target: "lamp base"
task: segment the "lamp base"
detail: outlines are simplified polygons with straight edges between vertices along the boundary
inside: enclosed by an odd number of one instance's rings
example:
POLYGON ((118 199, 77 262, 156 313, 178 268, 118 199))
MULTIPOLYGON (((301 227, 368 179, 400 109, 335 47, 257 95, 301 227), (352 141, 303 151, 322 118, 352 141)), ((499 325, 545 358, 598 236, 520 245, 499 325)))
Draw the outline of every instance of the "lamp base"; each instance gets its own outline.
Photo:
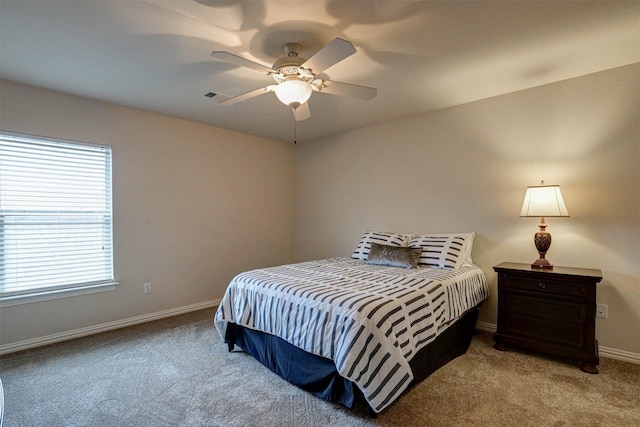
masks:
POLYGON ((546 259, 546 254, 551 244, 552 239, 550 233, 546 232, 546 224, 543 217, 539 225, 540 229, 534 236, 534 242, 539 254, 539 258, 533 263, 531 265, 532 268, 543 269, 552 269, 553 265, 546 259))
POLYGON ((553 269, 553 265, 547 260, 543 258, 540 258, 533 263, 531 265, 532 268, 545 269, 553 269))

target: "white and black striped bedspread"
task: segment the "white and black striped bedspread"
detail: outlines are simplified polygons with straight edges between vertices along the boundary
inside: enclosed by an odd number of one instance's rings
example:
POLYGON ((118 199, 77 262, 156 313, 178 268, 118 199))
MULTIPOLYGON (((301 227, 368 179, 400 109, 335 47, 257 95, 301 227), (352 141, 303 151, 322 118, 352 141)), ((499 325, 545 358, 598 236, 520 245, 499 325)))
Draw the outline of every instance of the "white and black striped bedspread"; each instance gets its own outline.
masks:
POLYGON ((354 382, 362 390, 373 411, 380 412, 395 400, 408 386, 413 378, 409 363, 416 352, 428 344, 454 320, 487 298, 488 290, 486 279, 481 269, 475 266, 452 270, 428 268, 408 269, 372 265, 348 258, 334 258, 250 271, 240 274, 232 280, 216 313, 215 326, 224 340, 227 321, 275 335, 308 352, 333 360, 340 375, 354 382))

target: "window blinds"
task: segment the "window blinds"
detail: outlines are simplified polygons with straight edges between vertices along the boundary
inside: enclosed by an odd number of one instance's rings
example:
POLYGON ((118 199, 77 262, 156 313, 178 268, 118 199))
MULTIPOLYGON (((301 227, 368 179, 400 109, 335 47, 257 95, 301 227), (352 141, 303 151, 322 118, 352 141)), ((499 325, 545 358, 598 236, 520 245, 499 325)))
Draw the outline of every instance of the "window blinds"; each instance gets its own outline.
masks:
POLYGON ((0 297, 103 284, 113 282, 111 186, 111 147, 91 145, 0 132, 0 297))

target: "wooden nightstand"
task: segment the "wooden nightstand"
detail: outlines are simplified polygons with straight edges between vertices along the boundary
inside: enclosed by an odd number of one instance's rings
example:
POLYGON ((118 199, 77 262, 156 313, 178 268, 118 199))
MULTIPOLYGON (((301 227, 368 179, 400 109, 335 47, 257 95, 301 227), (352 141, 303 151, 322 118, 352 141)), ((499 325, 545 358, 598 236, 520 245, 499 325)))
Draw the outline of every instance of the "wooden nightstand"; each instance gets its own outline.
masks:
POLYGON ((601 270, 563 267, 555 267, 551 270, 537 269, 531 268, 530 264, 512 263, 505 262, 493 267, 498 274, 498 316, 497 331, 494 335, 495 349, 503 351, 507 350, 509 345, 520 348, 580 361, 580 370, 597 375, 599 362, 597 342, 595 338, 596 284, 602 280, 601 270))

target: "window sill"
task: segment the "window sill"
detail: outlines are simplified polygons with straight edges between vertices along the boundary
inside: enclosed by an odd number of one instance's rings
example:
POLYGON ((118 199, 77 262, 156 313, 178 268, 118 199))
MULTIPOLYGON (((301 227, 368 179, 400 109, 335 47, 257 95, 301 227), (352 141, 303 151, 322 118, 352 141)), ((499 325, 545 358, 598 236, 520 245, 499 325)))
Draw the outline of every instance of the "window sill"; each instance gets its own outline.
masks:
POLYGON ((0 296, 0 307, 10 306, 37 302, 55 299, 64 298, 95 293, 110 291, 115 290, 119 282, 110 282, 95 285, 91 285, 66 289, 59 289, 48 291, 37 291, 29 294, 6 296, 4 297, 0 296))

